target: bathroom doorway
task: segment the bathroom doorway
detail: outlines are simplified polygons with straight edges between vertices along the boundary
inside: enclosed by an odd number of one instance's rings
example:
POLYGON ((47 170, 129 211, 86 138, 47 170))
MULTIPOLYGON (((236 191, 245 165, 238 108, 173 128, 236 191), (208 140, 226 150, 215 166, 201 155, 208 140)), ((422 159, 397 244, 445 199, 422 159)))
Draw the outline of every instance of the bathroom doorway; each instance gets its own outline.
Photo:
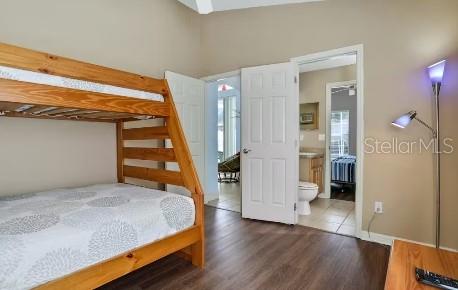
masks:
POLYGON ((340 234, 359 237, 361 233, 362 198, 362 155, 360 151, 363 143, 362 104, 363 99, 362 88, 362 45, 318 53, 292 59, 298 63, 300 72, 299 79, 300 99, 300 149, 299 164, 300 180, 309 186, 314 185, 318 188, 317 197, 307 192, 310 199, 310 214, 298 214, 298 224, 340 234))
POLYGON ((356 146, 357 116, 357 103, 358 93, 356 80, 331 83, 326 84, 326 157, 327 163, 324 183, 325 191, 322 196, 331 199, 355 202, 356 177, 355 171, 357 150, 356 146))

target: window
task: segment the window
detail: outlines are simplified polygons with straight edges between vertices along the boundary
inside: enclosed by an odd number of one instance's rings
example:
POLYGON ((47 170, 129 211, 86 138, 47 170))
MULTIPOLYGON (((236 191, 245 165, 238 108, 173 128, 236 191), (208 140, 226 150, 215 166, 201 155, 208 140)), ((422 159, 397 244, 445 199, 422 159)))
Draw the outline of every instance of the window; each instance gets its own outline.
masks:
POLYGON ((331 129, 330 152, 331 158, 332 160, 338 157, 349 154, 349 111, 331 111, 331 129))
POLYGON ((221 162, 225 160, 224 155, 224 134, 225 136, 224 123, 225 120, 224 115, 224 108, 225 110, 224 102, 224 98, 218 98, 218 136, 217 134, 218 142, 218 162, 221 162))
POLYGON ((227 96, 218 98, 218 162, 224 161, 231 156, 237 153, 237 133, 238 135, 237 126, 237 119, 238 117, 236 105, 236 96, 227 96))

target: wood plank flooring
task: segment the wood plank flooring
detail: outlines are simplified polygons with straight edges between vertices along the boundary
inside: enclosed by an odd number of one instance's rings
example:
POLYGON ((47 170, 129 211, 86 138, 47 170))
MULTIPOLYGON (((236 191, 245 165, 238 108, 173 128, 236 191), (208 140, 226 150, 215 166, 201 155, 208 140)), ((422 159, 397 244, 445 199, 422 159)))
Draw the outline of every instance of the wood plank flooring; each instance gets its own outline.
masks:
POLYGON ((162 259, 100 288, 105 290, 114 289, 142 290, 147 289, 300 289, 368 289, 372 290, 383 289, 386 275, 389 253, 389 247, 301 226, 292 226, 241 219, 239 213, 207 207, 205 216, 206 224, 206 266, 204 271, 196 268, 186 261, 174 255, 162 259))

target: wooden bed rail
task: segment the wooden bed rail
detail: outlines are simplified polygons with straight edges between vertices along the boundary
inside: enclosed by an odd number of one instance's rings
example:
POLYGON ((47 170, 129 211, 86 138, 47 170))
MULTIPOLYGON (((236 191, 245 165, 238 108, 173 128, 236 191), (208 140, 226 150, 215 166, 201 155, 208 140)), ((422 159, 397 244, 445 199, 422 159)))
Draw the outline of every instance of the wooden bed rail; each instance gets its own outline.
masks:
POLYGON ((83 269, 77 272, 39 286, 33 289, 46 290, 83 290, 94 289, 125 275, 152 262, 183 249, 190 245, 197 243, 201 240, 200 226, 193 226, 174 235, 170 236, 124 254, 118 256, 108 260, 83 269))
POLYGON ((110 68, 100 66, 50 54, 19 47, 3 43, 0 43, 0 66, 5 66, 42 73, 59 76, 111 85, 126 88, 160 94, 167 93, 167 87, 164 80, 139 75, 110 68))
POLYGON ((31 83, 0 78, 0 101, 6 103, 15 104, 19 107, 24 104, 31 104, 41 106, 88 110, 95 110, 108 112, 125 113, 136 115, 150 115, 160 117, 168 116, 170 111, 170 106, 164 102, 138 99, 127 97, 106 94, 53 86, 31 83))
MULTIPOLYGON (((61 120, 69 119, 74 120, 114 122, 121 120, 132 120, 136 117, 164 117, 169 115, 170 107, 165 102, 134 98, 50 85, 40 84, 4 78, 0 78, 0 115, 12 117, 43 118, 61 120), (23 105, 34 106, 27 110, 20 110, 23 105), (51 114, 45 109, 42 113, 40 109, 50 108, 51 114), (93 110, 88 114, 87 110, 93 110)), ((11 45, 0 43, 0 66, 14 68, 39 73, 63 77, 106 85, 163 95, 168 94, 168 88, 165 80, 148 77, 87 63, 11 45)))

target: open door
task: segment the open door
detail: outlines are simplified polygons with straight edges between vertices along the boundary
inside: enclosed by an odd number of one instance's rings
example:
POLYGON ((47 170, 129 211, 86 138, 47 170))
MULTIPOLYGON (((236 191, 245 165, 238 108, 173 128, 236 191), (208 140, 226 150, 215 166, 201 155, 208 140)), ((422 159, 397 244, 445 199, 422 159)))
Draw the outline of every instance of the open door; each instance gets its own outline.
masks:
POLYGON ((297 65, 292 63, 283 63, 242 69, 241 73, 242 87, 241 103, 242 141, 241 167, 242 185, 242 217, 291 224, 295 224, 295 207, 299 179, 298 170, 299 150, 298 146, 299 124, 298 112, 299 108, 298 97, 299 93, 297 65))
MULTIPOLYGON (((205 131, 204 126, 204 114, 205 82, 201 80, 172 72, 166 70, 165 77, 168 82, 182 127, 201 183, 205 190, 206 185, 205 166, 205 146, 204 135, 205 131)), ((167 191, 185 195, 189 195, 189 192, 183 187, 171 185, 167 185, 167 191)), ((173 162, 166 162, 166 169, 171 170, 179 171, 178 164, 173 162)), ((170 140, 166 140, 166 147, 172 147, 170 140)))

